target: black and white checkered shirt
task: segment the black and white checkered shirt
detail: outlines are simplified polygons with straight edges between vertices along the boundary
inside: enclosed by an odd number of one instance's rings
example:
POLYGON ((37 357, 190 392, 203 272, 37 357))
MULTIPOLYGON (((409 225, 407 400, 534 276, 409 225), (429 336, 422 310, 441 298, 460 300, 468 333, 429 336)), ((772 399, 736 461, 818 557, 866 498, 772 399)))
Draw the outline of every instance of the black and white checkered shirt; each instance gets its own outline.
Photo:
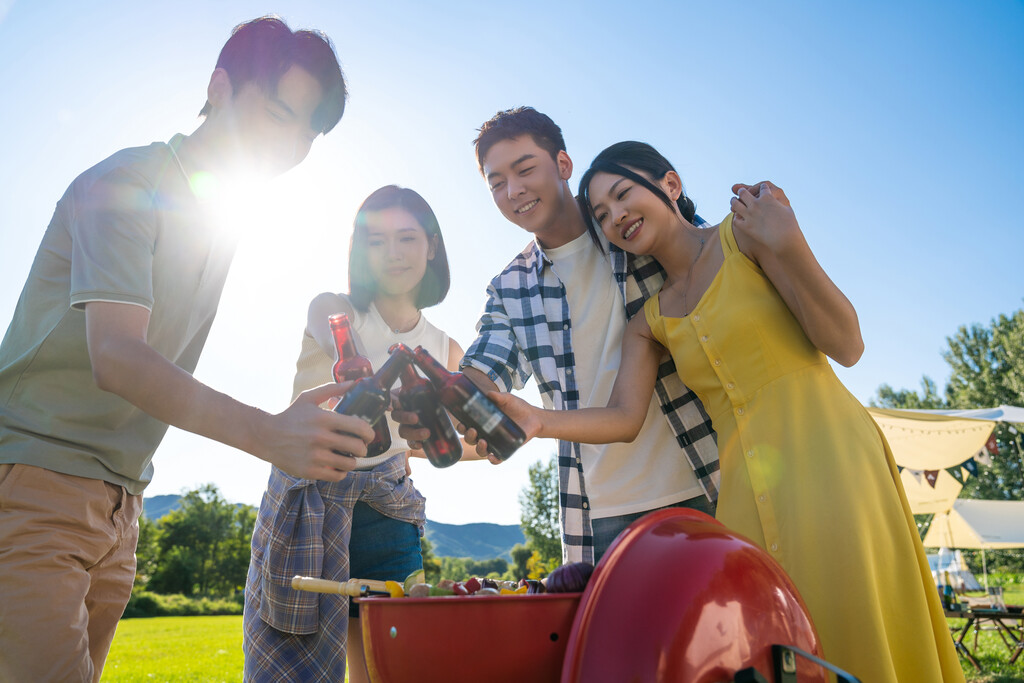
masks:
MULTIPOLYGON (((477 325, 478 337, 467 351, 460 365, 482 371, 504 391, 522 388, 531 376, 535 377, 540 391, 555 409, 570 410, 579 408, 579 395, 574 374, 576 365, 572 343, 572 324, 564 287, 537 243, 532 241, 488 286, 485 310, 477 325)), ((717 445, 711 422, 699 400, 681 381, 670 358, 659 369, 656 391, 663 412, 680 447, 680 455, 690 463, 709 501, 716 502, 720 480, 717 445)), ((578 443, 559 441, 558 455, 563 561, 595 561, 590 509, 578 443)), ((612 273, 625 303, 627 320, 642 309, 644 301, 661 288, 665 272, 652 257, 631 255, 603 240, 601 245, 610 252, 612 273)), ((708 227, 699 217, 694 224, 708 227)))

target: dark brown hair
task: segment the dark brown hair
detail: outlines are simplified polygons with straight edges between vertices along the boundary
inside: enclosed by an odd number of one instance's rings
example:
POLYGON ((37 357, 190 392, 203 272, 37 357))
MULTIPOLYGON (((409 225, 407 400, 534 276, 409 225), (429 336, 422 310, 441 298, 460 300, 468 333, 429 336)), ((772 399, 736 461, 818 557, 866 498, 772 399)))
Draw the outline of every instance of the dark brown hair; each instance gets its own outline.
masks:
POLYGON ((430 240, 436 236, 437 242, 434 257, 428 261, 415 304, 418 309, 430 307, 443 301, 450 288, 450 270, 443 237, 436 216, 424 198, 413 190, 389 184, 376 190, 367 197, 357 211, 349 251, 349 299, 358 310, 366 311, 376 295, 377 285, 369 269, 367 256, 368 240, 366 214, 391 208, 399 208, 412 215, 430 240))
MULTIPOLYGON (((322 87, 324 95, 313 116, 313 128, 322 133, 331 131, 343 115, 347 96, 347 89, 343 74, 330 39, 320 31, 312 30, 293 31, 277 16, 265 16, 238 25, 233 29, 232 34, 221 50, 216 66, 226 71, 235 93, 247 83, 254 83, 264 92, 275 94, 278 81, 293 66, 298 66, 309 72, 322 87)), ((204 117, 211 111, 212 106, 208 100, 199 114, 204 117)))
POLYGON ((483 160, 492 146, 501 141, 529 135, 537 145, 548 152, 555 160, 559 151, 565 151, 566 147, 561 130, 550 117, 526 105, 515 108, 501 111, 480 126, 474 142, 479 171, 483 174, 483 160))

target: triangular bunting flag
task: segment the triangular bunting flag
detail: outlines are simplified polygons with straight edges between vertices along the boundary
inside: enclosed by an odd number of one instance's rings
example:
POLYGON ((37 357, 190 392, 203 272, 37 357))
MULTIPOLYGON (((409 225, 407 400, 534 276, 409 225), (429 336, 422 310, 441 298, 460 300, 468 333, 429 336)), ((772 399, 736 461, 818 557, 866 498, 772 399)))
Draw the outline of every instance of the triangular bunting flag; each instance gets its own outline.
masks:
POLYGON ((963 467, 973 476, 978 476, 978 469, 977 464, 973 458, 963 463, 963 467))
POLYGON ((908 470, 914 478, 917 484, 921 486, 922 480, 922 475, 923 473, 919 470, 908 470))
POLYGON ((899 465, 897 465, 898 472, 901 473, 904 469, 904 467, 899 465))
MULTIPOLYGON (((956 466, 945 469, 958 483, 963 484, 964 482, 960 466, 956 466)), ((934 483, 932 485, 934 488, 934 483)))
POLYGON ((981 464, 987 466, 992 466, 992 461, 990 456, 986 450, 983 449, 976 454, 974 459, 981 464))
POLYGON ((997 441, 994 435, 991 435, 985 445, 985 448, 993 455, 999 455, 998 445, 997 441))
POLYGON ((925 470, 924 475, 929 485, 933 488, 935 488, 936 482, 938 475, 938 470, 925 470))

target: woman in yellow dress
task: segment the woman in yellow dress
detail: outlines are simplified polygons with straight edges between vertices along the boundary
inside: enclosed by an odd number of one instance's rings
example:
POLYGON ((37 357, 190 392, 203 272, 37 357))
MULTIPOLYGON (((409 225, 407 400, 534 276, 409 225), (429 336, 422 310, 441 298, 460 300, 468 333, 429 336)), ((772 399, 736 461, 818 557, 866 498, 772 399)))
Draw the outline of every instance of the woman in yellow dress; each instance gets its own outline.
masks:
POLYGON ((963 674, 891 451, 869 414, 838 380, 825 356, 850 367, 862 356, 863 344, 855 309, 815 260, 783 192, 767 184, 733 187, 732 212, 715 228, 694 227, 695 208, 672 165, 649 144, 623 141, 601 152, 581 179, 580 196, 608 241, 633 255, 652 255, 667 273, 663 287, 628 324, 620 368, 608 407, 573 411, 543 411, 506 394, 493 396, 530 435, 595 443, 631 440, 641 428, 661 358, 668 349, 683 380, 701 399, 718 434, 722 484, 716 518, 765 549, 790 575, 806 603, 820 637, 826 659, 867 683, 964 681, 963 674))

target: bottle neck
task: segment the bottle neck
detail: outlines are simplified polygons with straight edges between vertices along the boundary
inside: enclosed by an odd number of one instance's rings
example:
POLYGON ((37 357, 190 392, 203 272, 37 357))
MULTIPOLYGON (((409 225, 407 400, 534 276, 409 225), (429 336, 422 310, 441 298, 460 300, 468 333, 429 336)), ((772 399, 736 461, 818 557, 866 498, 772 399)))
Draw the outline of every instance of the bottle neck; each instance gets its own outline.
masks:
POLYGON ((333 337, 338 354, 339 361, 346 361, 358 355, 354 342, 350 323, 347 315, 343 314, 330 316, 329 320, 333 337))
POLYGON ((384 389, 389 389, 396 381, 405 368, 409 366, 410 358, 405 354, 393 354, 388 359, 381 367, 374 376, 374 380, 377 385, 384 389))
POLYGON ((437 382, 444 382, 454 375, 445 368, 424 349, 418 346, 414 353, 415 362, 428 378, 437 382))
POLYGON ((401 381, 403 390, 411 388, 424 381, 416 372, 413 366, 407 362, 402 369, 401 374, 401 381))

